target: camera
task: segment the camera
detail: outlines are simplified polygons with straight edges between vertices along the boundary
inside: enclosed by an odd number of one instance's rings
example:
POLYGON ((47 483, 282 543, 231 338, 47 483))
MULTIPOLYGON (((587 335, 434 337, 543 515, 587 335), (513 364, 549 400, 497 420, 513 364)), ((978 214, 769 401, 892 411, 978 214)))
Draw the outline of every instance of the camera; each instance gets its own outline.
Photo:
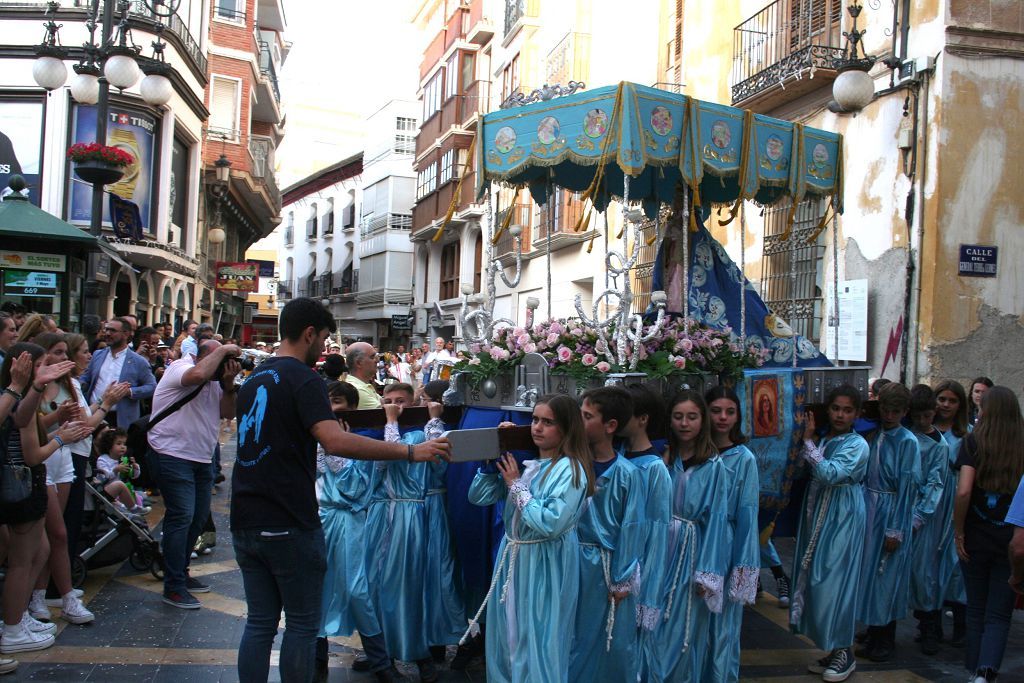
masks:
MULTIPOLYGON (((227 364, 233 360, 238 362, 243 372, 250 372, 254 370, 259 360, 256 356, 250 355, 248 351, 243 350, 242 354, 238 356, 224 358, 215 374, 214 379, 219 381, 223 376, 227 364)), ((235 384, 240 384, 243 378, 241 372, 235 379, 235 384)))

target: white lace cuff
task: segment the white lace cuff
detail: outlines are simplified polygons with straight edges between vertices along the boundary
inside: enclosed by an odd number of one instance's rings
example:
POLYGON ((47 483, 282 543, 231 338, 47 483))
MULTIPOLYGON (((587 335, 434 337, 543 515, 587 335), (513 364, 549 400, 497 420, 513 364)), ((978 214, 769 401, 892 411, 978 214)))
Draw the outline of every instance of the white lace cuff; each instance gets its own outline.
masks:
POLYGON ((636 616, 637 626, 642 629, 649 632, 654 630, 657 625, 661 622, 662 614, 660 608, 643 605, 637 605, 636 610, 636 616))
POLYGON ((347 459, 339 456, 328 455, 320 449, 317 455, 317 471, 322 474, 328 472, 336 473, 343 469, 347 463, 347 459))
POLYGON ((384 442, 397 442, 401 440, 401 436, 398 424, 396 423, 386 423, 384 430, 384 442))
POLYGON ((896 530, 890 529, 885 531, 885 539, 894 539, 902 543, 904 535, 902 530, 896 530))
POLYGON ((427 440, 438 438, 445 431, 443 422, 441 418, 431 418, 426 424, 424 428, 425 436, 427 440))
POLYGON ((824 449, 816 445, 810 440, 805 440, 802 455, 807 461, 814 465, 818 464, 824 460, 824 449))
POLYGON ((519 478, 509 488, 509 494, 517 508, 522 510, 533 498, 528 485, 519 478))
POLYGON ((760 572, 760 567, 739 566, 734 568, 731 574, 730 579, 729 597, 734 602, 751 605, 755 603, 757 590, 757 585, 760 572))
POLYGON ((639 569, 638 565, 628 579, 622 582, 613 584, 609 587, 609 591, 613 593, 626 593, 632 595, 636 595, 639 590, 639 569))
POLYGON ((714 613, 722 613, 723 601, 724 576, 714 574, 706 572, 696 571, 694 577, 694 585, 701 586, 704 590, 703 598, 709 610, 714 613))

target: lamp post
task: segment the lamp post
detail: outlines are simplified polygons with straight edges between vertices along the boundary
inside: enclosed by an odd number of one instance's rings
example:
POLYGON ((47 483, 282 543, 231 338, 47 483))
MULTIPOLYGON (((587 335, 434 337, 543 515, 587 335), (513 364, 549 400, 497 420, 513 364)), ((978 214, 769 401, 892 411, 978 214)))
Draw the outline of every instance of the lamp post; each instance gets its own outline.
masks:
MULTIPOLYGON (((71 86, 72 97, 81 104, 97 105, 96 142, 106 145, 109 113, 109 91, 111 84, 122 91, 135 85, 142 71, 146 74, 140 87, 143 99, 154 107, 166 104, 173 94, 173 87, 168 77, 174 69, 164 61, 163 51, 165 46, 162 40, 163 21, 176 13, 181 0, 141 0, 142 5, 158 20, 152 58, 140 58, 141 48, 131 40, 130 3, 126 0, 92 0, 91 9, 86 25, 89 31, 89 41, 83 44, 84 56, 73 68, 75 74, 71 86)), ((61 26, 53 20, 61 4, 49 1, 47 8, 46 36, 36 50, 37 58, 32 74, 38 85, 49 91, 62 87, 67 79, 67 70, 63 63, 68 51, 60 45, 58 33, 61 26)), ((102 233, 102 211, 104 184, 98 181, 93 183, 90 232, 98 238, 102 233)))
POLYGON ((214 162, 215 172, 215 182, 210 185, 210 192, 213 198, 214 210, 210 216, 209 223, 213 226, 208 228, 207 239, 212 244, 222 244, 226 239, 226 233, 223 226, 222 211, 222 203, 228 192, 230 181, 230 171, 231 163, 224 153, 214 162))
POLYGON ((833 98, 837 107, 829 107, 835 111, 846 113, 854 113, 860 111, 872 101, 874 94, 874 81, 868 73, 878 59, 865 53, 861 40, 867 29, 858 30, 857 21, 863 8, 858 0, 853 0, 847 9, 852 21, 851 30, 842 34, 847 40, 846 55, 841 59, 833 60, 833 67, 839 72, 833 84, 833 98))

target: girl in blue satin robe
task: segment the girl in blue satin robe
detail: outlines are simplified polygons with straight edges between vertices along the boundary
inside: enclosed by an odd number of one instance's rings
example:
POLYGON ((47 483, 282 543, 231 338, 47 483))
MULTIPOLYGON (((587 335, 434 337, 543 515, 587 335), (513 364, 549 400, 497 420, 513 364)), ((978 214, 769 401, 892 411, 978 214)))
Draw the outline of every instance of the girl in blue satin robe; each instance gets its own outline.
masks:
POLYGON ((650 434, 663 435, 666 408, 660 396, 645 385, 631 385, 627 387, 633 399, 634 416, 621 434, 628 440, 627 458, 635 467, 634 491, 642 497, 642 536, 640 540, 640 583, 636 609, 636 621, 641 651, 654 646, 642 644, 650 638, 662 619, 667 568, 668 533, 671 517, 672 482, 661 452, 651 442, 650 434))
MULTIPOLYGON (((422 675, 433 668, 429 646, 455 644, 461 634, 464 618, 458 593, 445 506, 443 485, 446 463, 411 463, 400 461, 376 462, 378 479, 367 519, 367 563, 372 576, 370 587, 389 653, 399 660, 417 662, 422 675)), ((401 434, 397 422, 389 421, 385 428, 385 440, 415 444, 438 436, 445 429, 439 418, 432 418, 423 429, 401 434)), ((413 401, 411 392, 395 391, 391 388, 407 385, 394 384, 384 393, 385 411, 390 399, 407 395, 408 405, 413 401)))
POLYGON ((699 393, 687 389, 674 398, 669 416, 669 468, 672 481, 672 516, 669 532, 663 617, 652 638, 642 643, 641 680, 657 682, 713 681, 713 671, 710 660, 710 621, 712 613, 721 613, 731 546, 726 541, 728 522, 728 473, 712 442, 706 404, 699 393))
POLYGON ((740 401, 732 390, 720 384, 705 395, 710 414, 712 437, 725 465, 729 497, 727 504, 728 522, 725 541, 730 548, 727 593, 722 613, 711 615, 712 680, 719 682, 733 682, 738 680, 740 661, 740 635, 744 606, 755 602, 760 571, 760 554, 758 524, 759 500, 759 478, 757 462, 752 452, 743 444, 746 440, 741 427, 742 423, 740 401))
POLYGON ((941 564, 940 543, 944 530, 952 524, 951 518, 944 519, 937 513, 946 486, 956 486, 955 472, 949 467, 948 446, 933 422, 936 410, 935 393, 926 385, 916 385, 911 391, 910 421, 920 448, 922 475, 914 511, 914 531, 912 547, 910 605, 919 621, 922 652, 933 656, 938 650, 941 610, 946 587, 938 572, 941 564))
POLYGON ((917 438, 900 423, 909 409, 911 392, 901 384, 893 382, 880 388, 878 401, 881 425, 870 437, 868 467, 864 482, 866 521, 866 539, 861 571, 861 595, 858 620, 868 626, 868 636, 863 655, 874 661, 886 661, 891 659, 895 646, 896 621, 906 616, 909 604, 911 544, 914 509, 921 478, 920 451, 917 438))
MULTIPOLYGON (((958 477, 958 471, 950 472, 951 485, 945 488, 935 514, 949 520, 940 539, 939 550, 941 561, 939 572, 940 581, 945 587, 944 600, 951 605, 954 622, 951 643, 962 646, 966 636, 966 594, 958 557, 956 553, 952 520, 958 477)), ((961 442, 971 430, 968 419, 968 400, 964 387, 954 380, 944 380, 934 387, 937 403, 935 425, 948 446, 949 465, 951 470, 959 454, 961 442)))
POLYGON ((867 470, 869 450, 866 441, 853 431, 853 424, 860 411, 861 397, 855 388, 844 385, 831 390, 828 399, 829 432, 817 445, 814 441, 816 435, 814 413, 805 412, 805 442, 802 454, 809 466, 811 479, 806 489, 794 555, 793 588, 790 610, 790 626, 795 633, 805 635, 829 654, 807 667, 813 673, 849 673, 855 666, 850 648, 854 640, 865 533, 866 517, 862 482, 867 470))
POLYGON ((474 632, 480 613, 487 609, 486 665, 489 683, 555 683, 568 681, 569 660, 579 588, 579 546, 576 527, 585 499, 593 490, 593 474, 590 451, 584 433, 579 407, 575 400, 565 395, 546 395, 536 401, 530 431, 541 457, 526 462, 523 471, 509 454, 496 462, 497 472, 480 469, 469 491, 469 501, 478 505, 492 505, 504 499, 505 537, 501 543, 488 595, 462 640, 474 632))

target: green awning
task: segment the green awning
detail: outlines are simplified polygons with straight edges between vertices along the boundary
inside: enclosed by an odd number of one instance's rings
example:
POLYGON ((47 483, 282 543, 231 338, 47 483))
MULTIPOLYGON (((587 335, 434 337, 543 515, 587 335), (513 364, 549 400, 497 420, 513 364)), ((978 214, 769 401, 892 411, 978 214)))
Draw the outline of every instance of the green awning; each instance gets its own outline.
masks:
POLYGON ((96 247, 97 239, 87 232, 48 213, 37 207, 20 194, 12 193, 5 197, 0 204, 0 237, 19 238, 29 240, 46 240, 72 242, 84 247, 96 247))

